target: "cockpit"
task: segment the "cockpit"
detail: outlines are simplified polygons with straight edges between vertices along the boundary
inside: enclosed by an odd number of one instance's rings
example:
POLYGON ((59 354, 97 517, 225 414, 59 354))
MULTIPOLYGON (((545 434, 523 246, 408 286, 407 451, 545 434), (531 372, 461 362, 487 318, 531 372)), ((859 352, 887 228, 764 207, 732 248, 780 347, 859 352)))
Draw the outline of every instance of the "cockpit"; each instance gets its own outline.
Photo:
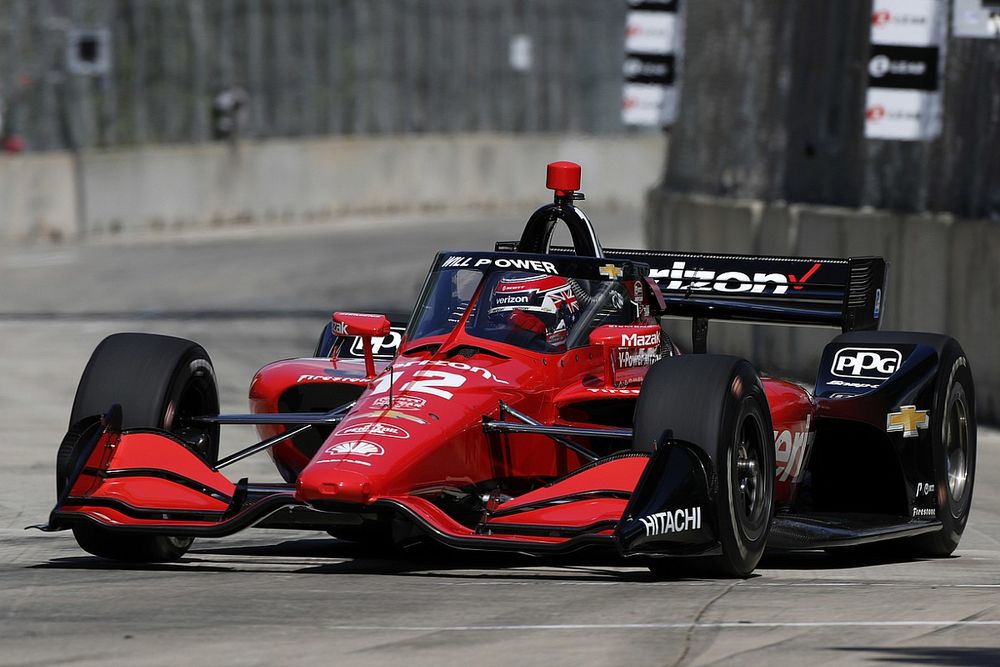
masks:
POLYGON ((449 265, 447 257, 432 270, 417 305, 405 339, 411 344, 426 339, 426 343, 441 342, 459 325, 471 337, 502 343, 537 352, 555 354, 588 344, 588 335, 595 327, 605 324, 630 324, 636 322, 642 312, 641 299, 630 296, 626 283, 618 280, 578 277, 572 274, 592 275, 596 270, 556 273, 550 262, 522 263, 518 270, 501 270, 491 261, 479 264, 468 262, 449 265), (520 270, 539 268, 544 270, 520 270))

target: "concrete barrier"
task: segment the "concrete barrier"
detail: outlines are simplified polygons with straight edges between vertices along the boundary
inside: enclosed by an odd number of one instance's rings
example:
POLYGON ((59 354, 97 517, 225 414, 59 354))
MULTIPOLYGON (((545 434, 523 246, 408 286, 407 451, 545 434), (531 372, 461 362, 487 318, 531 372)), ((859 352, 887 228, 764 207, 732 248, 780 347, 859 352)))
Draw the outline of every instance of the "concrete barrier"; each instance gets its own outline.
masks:
MULTIPOLYGON (((996 423, 1000 420, 1000 257, 1000 227, 996 222, 956 219, 949 215, 904 214, 882 211, 727 200, 708 196, 671 194, 656 188, 647 195, 646 232, 651 247, 684 251, 762 253, 840 257, 878 255, 890 262, 883 328, 944 333, 954 336, 965 348, 973 368, 980 420, 996 423)), ((718 322, 710 325, 709 350, 748 356, 767 372, 813 381, 823 346, 839 332, 832 329, 751 326, 718 322)), ((684 327, 677 331, 682 344, 690 339, 684 327)))
POLYGON ((269 224, 324 219, 347 214, 450 211, 468 209, 507 209, 525 212, 547 199, 544 183, 545 164, 561 158, 583 164, 583 188, 591 205, 640 208, 645 191, 661 172, 666 140, 660 133, 644 134, 589 136, 472 134, 244 142, 236 146, 221 144, 137 147, 132 149, 81 153, 76 160, 65 154, 0 157, 0 241, 23 241, 45 236, 94 236, 141 231, 264 222, 269 224), (78 198, 75 183, 82 184, 78 198))
POLYGON ((0 243, 14 241, 58 241, 75 237, 79 231, 77 214, 78 202, 73 160, 69 154, 52 153, 48 154, 28 154, 0 157, 0 243))

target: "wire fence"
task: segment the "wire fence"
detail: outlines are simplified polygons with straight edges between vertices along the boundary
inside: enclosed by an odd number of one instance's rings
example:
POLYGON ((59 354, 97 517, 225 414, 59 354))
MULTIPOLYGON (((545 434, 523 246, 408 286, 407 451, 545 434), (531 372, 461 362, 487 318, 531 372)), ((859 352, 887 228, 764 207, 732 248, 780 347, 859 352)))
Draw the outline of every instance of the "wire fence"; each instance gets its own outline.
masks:
POLYGON ((240 100, 240 135, 252 137, 272 137, 440 132, 571 132, 604 133, 621 131, 621 70, 626 3, 613 0, 0 0, 0 93, 8 132, 17 131, 33 150, 209 140, 218 129, 212 106, 223 93, 240 100), (80 30, 105 31, 111 51, 106 75, 78 75, 67 64, 70 36, 80 30))

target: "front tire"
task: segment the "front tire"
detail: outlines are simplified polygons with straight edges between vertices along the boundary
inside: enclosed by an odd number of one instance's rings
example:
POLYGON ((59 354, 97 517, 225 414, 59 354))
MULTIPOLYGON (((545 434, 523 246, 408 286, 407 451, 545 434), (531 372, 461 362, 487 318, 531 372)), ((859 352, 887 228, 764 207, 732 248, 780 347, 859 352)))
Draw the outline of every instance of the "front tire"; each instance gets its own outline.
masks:
POLYGON ((950 338, 942 350, 932 412, 940 416, 932 425, 931 446, 934 468, 937 499, 937 517, 943 528, 938 532, 918 537, 909 542, 913 555, 931 557, 948 557, 957 547, 965 528, 971 508, 976 462, 976 430, 974 385, 970 368, 964 353, 958 342, 950 338))
MULTIPOLYGON (((122 405, 123 429, 154 428, 174 433, 211 466, 218 460, 219 426, 191 422, 190 417, 218 414, 219 406, 217 383, 211 360, 201 346, 184 339, 152 334, 124 333, 108 336, 95 349, 81 377, 71 413, 69 429, 57 453, 56 478, 57 494, 61 497, 78 456, 82 436, 94 423, 93 416, 103 414, 115 403, 122 405)), ((93 555, 114 560, 134 562, 163 562, 180 559, 192 544, 193 538, 121 533, 94 524, 76 524, 72 530, 80 547, 93 555)))
MULTIPOLYGON (((635 417, 634 449, 651 452, 665 430, 672 430, 674 438, 690 442, 703 449, 714 465, 714 482, 710 491, 722 552, 721 556, 702 559, 699 565, 714 576, 745 577, 750 575, 762 556, 774 514, 774 445, 770 411, 759 376, 749 362, 732 356, 699 354, 661 359, 649 369, 637 401, 635 417)), ((670 575, 672 564, 669 559, 653 561, 649 568, 657 575, 670 575)))

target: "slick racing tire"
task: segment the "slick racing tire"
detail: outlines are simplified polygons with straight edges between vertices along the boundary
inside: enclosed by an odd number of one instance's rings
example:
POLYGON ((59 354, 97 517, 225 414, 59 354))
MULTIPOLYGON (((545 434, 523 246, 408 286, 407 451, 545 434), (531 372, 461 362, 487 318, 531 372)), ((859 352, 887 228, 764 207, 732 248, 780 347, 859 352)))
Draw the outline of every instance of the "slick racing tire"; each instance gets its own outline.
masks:
MULTIPOLYGON (((69 429, 57 453, 57 494, 61 496, 79 454, 78 446, 85 431, 94 424, 93 416, 104 414, 114 404, 122 405, 123 429, 154 428, 174 433, 211 466, 218 460, 220 426, 189 422, 189 417, 218 414, 219 406, 217 383, 211 360, 201 346, 184 339, 145 333, 123 333, 108 336, 95 349, 81 377, 71 413, 69 429)), ((79 546, 93 555, 114 560, 137 562, 159 562, 177 560, 188 550, 194 539, 121 533, 90 524, 78 524, 72 528, 79 546)))
MULTIPOLYGON (((920 536, 905 542, 913 556, 947 557, 957 548, 969 516, 974 484, 976 461, 976 427, 974 386, 970 366, 961 346, 953 339, 948 338, 941 347, 939 368, 935 386, 931 425, 931 451, 935 474, 935 489, 937 501, 937 517, 943 528, 938 532, 920 536)), ((936 339, 943 338, 938 336, 925 336, 936 339)))
MULTIPOLYGON (((673 437, 696 445, 706 453, 713 464, 715 481, 710 484, 711 512, 717 519, 718 536, 722 549, 721 556, 698 558, 698 568, 713 576, 746 577, 751 574, 763 554, 774 513, 774 483, 775 455, 770 411, 759 375, 749 362, 732 356, 699 354, 666 358, 655 363, 646 375, 636 405, 633 447, 641 451, 652 451, 666 429, 672 431, 673 437)), ((672 575, 675 563, 670 559, 657 559, 649 567, 656 576, 672 575)))

